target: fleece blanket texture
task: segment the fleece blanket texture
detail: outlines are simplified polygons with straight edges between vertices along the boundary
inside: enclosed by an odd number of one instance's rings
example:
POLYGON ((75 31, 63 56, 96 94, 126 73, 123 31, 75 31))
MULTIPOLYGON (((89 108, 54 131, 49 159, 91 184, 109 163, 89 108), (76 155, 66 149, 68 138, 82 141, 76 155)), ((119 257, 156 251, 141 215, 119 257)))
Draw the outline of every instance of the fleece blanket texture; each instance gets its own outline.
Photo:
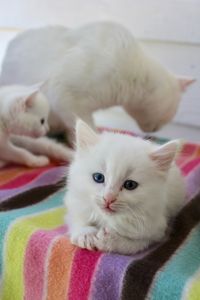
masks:
MULTIPOLYGON (((168 239, 159 245, 155 245, 143 253, 132 256, 128 256, 84 250, 71 245, 66 236, 66 229, 64 222, 65 209, 63 205, 63 195, 67 189, 64 185, 63 175, 67 167, 52 165, 39 169, 28 169, 23 167, 11 166, 0 170, 0 300, 67 300, 84 300, 88 299, 95 300, 140 300, 144 299, 159 300, 174 300, 181 299, 200 300, 200 145, 185 143, 182 151, 177 159, 177 163, 180 167, 185 177, 187 188, 187 199, 184 207, 180 212, 174 222, 171 233, 168 239)), ((156 142, 164 142, 157 139, 156 142)))

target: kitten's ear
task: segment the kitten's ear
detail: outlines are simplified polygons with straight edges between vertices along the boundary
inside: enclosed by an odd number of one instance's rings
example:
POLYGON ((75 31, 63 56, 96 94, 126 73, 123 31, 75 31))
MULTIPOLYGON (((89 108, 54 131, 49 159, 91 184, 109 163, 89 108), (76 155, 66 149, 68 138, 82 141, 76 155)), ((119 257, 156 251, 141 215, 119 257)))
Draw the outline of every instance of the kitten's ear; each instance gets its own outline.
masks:
POLYGON ((174 160, 178 151, 180 151, 181 146, 181 142, 178 140, 173 140, 175 141, 171 141, 161 146, 160 146, 151 153, 150 154, 150 158, 156 163, 157 167, 160 171, 167 171, 174 160))
POLYGON ((195 82, 196 80, 195 78, 179 77, 177 77, 178 81, 180 86, 181 92, 185 92, 189 86, 195 82))
POLYGON ((98 134, 95 133, 86 123, 79 119, 76 123, 76 149, 79 150, 84 150, 91 146, 96 144, 98 142, 99 138, 98 134))
POLYGON ((41 88, 44 86, 44 82, 39 82, 41 83, 38 83, 28 87, 28 90, 26 94, 23 99, 24 103, 24 105, 25 109, 26 109, 30 108, 34 106, 35 99, 35 95, 36 96, 39 91, 40 93, 41 88))

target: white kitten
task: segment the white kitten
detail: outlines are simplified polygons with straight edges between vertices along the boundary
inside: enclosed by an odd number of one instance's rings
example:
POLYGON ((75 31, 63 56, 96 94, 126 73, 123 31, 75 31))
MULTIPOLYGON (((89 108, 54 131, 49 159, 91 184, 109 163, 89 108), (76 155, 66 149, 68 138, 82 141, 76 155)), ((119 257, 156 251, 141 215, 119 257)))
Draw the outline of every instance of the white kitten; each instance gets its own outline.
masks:
POLYGON ((48 164, 49 162, 48 156, 55 159, 66 160, 72 156, 72 151, 67 149, 67 148, 45 138, 35 139, 38 137, 44 136, 48 130, 48 125, 49 105, 47 99, 40 91, 40 85, 29 86, 13 85, 0 88, 0 163, 0 167, 4 166, 8 162, 13 162, 23 164, 32 167, 40 167, 48 164), (35 155, 33 153, 42 155, 39 156, 35 155))
POLYGON ((13 85, 11 86, 5 86, 0 88, 0 106, 1 128, 1 134, 13 134, 26 135, 36 137, 43 136, 47 133, 48 129, 48 124, 49 106, 48 102, 46 98, 40 91, 40 85, 29 86, 13 85))
POLYGON ((161 240, 165 234, 169 219, 177 213, 184 203, 185 191, 184 182, 179 170, 173 161, 180 145, 176 140, 161 146, 156 145, 144 140, 121 134, 105 133, 98 135, 82 121, 78 121, 76 129, 76 140, 77 146, 75 158, 69 169, 68 182, 68 190, 64 200, 67 207, 66 221, 69 228, 69 235, 72 243, 83 248, 100 250, 128 254, 132 254, 145 248, 152 243, 161 240))
POLYGON ((155 131, 172 119, 176 112, 182 93, 194 80, 190 79, 178 78, 167 70, 158 62, 147 55, 129 31, 121 25, 109 22, 97 22, 74 29, 69 29, 57 26, 31 30, 24 32, 14 39, 10 44, 3 64, 1 82, 5 84, 19 83, 24 84, 31 84, 38 81, 48 81, 43 90, 49 99, 51 107, 50 128, 56 130, 60 128, 70 129, 74 128, 75 115, 92 124, 92 113, 96 110, 110 107, 116 105, 121 105, 137 122, 144 131, 155 131))

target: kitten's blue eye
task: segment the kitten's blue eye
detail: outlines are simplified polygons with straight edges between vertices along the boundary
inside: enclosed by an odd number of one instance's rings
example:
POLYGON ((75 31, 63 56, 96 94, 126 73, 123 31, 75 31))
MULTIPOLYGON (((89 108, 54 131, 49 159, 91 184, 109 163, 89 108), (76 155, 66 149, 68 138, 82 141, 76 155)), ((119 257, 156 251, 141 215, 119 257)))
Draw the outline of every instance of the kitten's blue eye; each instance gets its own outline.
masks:
POLYGON ((99 173, 95 173, 92 175, 95 182, 99 183, 103 183, 105 180, 105 178, 103 174, 99 173))
POLYGON ((130 180, 126 180, 123 185, 124 188, 128 190, 133 190, 137 188, 138 187, 138 183, 136 181, 130 180))

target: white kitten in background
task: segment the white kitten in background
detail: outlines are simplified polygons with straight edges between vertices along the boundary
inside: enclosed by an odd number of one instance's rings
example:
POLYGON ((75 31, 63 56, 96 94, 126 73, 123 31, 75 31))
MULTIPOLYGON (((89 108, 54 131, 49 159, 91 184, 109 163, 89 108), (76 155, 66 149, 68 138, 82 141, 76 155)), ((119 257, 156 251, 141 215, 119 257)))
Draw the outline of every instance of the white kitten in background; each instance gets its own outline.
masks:
POLYGON ((48 132, 48 126, 49 104, 46 98, 40 91, 40 85, 27 86, 15 85, 11 86, 5 86, 0 88, 0 105, 1 127, 1 133, 26 135, 36 137, 43 136, 48 132))
POLYGON ((45 138, 35 139, 44 136, 48 130, 48 125, 49 105, 47 99, 40 91, 40 85, 29 86, 13 85, 11 86, 0 87, 0 166, 4 166, 8 162, 13 162, 26 165, 32 167, 40 167, 48 164, 49 162, 48 156, 56 159, 65 160, 70 157, 72 151, 67 149, 67 148, 45 138), (33 153, 43 155, 34 155, 33 153))
POLYGON ((15 83, 28 84, 48 80, 43 90, 50 102, 51 109, 50 122, 51 129, 69 129, 71 134, 74 127, 75 116, 79 116, 92 126, 92 114, 95 110, 102 109, 117 105, 123 106, 127 113, 137 121, 142 130, 149 132, 157 130, 173 118, 177 110, 182 93, 195 80, 191 79, 178 78, 167 70, 158 62, 147 55, 129 31, 121 25, 109 22, 97 22, 73 29, 57 26, 43 28, 25 31, 19 35, 10 43, 3 63, 1 79, 1 84, 11 84, 15 83))
POLYGON ((172 141, 162 146, 156 145, 148 141, 122 134, 106 133, 98 135, 82 121, 78 121, 76 128, 76 151, 75 158, 70 167, 68 177, 68 189, 64 200, 67 207, 66 221, 69 229, 69 235, 72 243, 83 248, 92 249, 98 249, 103 251, 116 252, 123 254, 131 254, 144 249, 154 242, 161 240, 165 235, 169 219, 175 215, 183 205, 185 196, 185 188, 183 179, 179 170, 174 161, 179 145, 179 141, 172 141))

